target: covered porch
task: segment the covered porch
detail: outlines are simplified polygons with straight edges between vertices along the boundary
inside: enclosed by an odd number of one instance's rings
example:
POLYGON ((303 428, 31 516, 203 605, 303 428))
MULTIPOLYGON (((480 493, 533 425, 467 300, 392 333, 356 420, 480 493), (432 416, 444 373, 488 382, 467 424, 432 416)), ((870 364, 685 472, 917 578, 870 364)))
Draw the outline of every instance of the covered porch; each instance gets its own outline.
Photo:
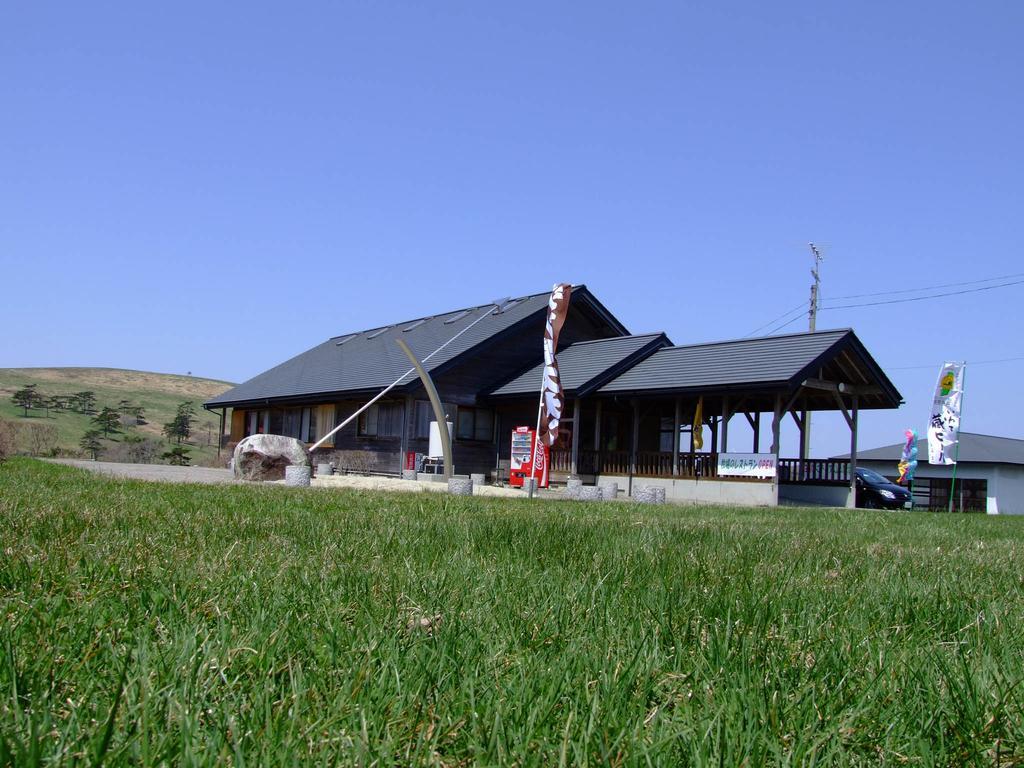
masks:
POLYGON ((614 480, 629 493, 636 483, 664 486, 667 497, 679 501, 772 505, 784 503, 854 505, 858 417, 860 410, 898 407, 901 396, 850 330, 753 339, 687 347, 662 346, 637 363, 600 382, 600 373, 583 383, 577 373, 589 374, 566 352, 573 364, 563 367, 562 379, 567 396, 565 428, 550 457, 554 482, 574 476, 591 483, 614 480), (808 453, 811 413, 841 412, 849 434, 850 460, 809 457, 808 453), (782 429, 796 429, 799 447, 794 456, 780 456, 782 429))

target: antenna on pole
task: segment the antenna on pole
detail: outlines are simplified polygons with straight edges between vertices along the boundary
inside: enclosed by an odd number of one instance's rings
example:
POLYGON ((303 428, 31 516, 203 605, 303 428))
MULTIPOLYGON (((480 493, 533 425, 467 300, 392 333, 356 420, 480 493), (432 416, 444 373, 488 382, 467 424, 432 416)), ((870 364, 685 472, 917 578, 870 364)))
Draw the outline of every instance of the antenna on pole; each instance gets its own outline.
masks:
POLYGON ((809 330, 814 333, 816 329, 816 318, 820 300, 819 292, 820 290, 820 267, 823 257, 820 251, 813 242, 808 243, 814 257, 814 266, 811 271, 814 281, 811 287, 809 315, 809 330))
MULTIPOLYGON (((822 254, 813 242, 808 242, 809 247, 814 257, 814 265, 811 271, 813 282, 810 289, 809 324, 809 331, 813 334, 816 330, 816 319, 820 301, 820 266, 823 260, 822 254)), ((802 419, 800 455, 801 460, 809 458, 811 446, 811 413, 805 410, 802 414, 802 419)))

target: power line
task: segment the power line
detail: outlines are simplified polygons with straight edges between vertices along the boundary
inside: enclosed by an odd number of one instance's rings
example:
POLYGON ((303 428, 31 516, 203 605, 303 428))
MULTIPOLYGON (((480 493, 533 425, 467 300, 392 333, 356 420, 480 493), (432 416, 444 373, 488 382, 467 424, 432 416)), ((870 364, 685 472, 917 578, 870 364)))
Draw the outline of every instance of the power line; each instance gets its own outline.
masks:
POLYGON ((894 295, 912 293, 918 293, 924 291, 935 290, 943 288, 967 285, 978 285, 978 284, 1018 278, 1024 278, 1024 273, 1013 274, 970 281, 958 281, 954 283, 941 284, 932 286, 888 291, 880 291, 858 294, 830 297, 829 301, 834 301, 866 297, 894 295))
MULTIPOLYGON (((820 306, 819 310, 831 310, 866 307, 920 301, 984 291, 1024 284, 1024 279, 1007 282, 954 291, 895 299, 830 306, 820 306)), ((847 295, 829 298, 824 301, 836 301, 857 298, 906 294, 964 285, 976 285, 1014 278, 1024 278, 1024 273, 1016 273, 1007 275, 970 281, 963 281, 918 288, 847 295)), ((791 325, 802 316, 805 304, 801 303, 775 318, 746 334, 743 338, 753 336, 763 329, 772 326, 764 335, 771 335, 791 325), (790 317, 796 311, 796 316, 790 317), (785 321, 776 326, 779 321, 785 321)))
POLYGON ((952 291, 924 296, 885 300, 881 301, 857 303, 826 307, 822 307, 823 310, 832 310, 904 303, 927 300, 944 297, 985 291, 1017 285, 1024 284, 1024 279, 1006 283, 956 291, 952 291))
MULTIPOLYGON (((994 364, 1007 362, 1024 360, 1024 356, 974 361, 968 361, 971 366, 979 365, 994 364)), ((932 369, 940 367, 941 364, 930 364, 926 365, 905 366, 891 367, 885 367, 884 370, 888 371, 911 370, 932 369)))
POLYGON ((803 302, 802 302, 781 315, 767 322, 745 335, 744 338, 754 335, 759 331, 787 317, 797 310, 802 314, 805 306, 803 302))
POLYGON ((799 320, 803 317, 803 313, 796 316, 784 323, 769 330, 765 335, 771 335, 787 327, 795 322, 799 320))

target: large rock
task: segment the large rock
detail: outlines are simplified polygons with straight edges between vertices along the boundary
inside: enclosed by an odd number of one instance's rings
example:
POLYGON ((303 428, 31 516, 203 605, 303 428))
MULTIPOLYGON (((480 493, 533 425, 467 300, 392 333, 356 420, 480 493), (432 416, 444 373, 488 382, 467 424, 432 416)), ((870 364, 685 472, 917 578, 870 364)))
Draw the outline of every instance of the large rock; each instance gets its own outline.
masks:
POLYGON ((233 457, 235 477, 247 480, 260 481, 279 480, 285 478, 285 467, 296 466, 310 467, 310 461, 303 444, 297 439, 278 435, 260 434, 248 437, 239 442, 235 449, 233 457))

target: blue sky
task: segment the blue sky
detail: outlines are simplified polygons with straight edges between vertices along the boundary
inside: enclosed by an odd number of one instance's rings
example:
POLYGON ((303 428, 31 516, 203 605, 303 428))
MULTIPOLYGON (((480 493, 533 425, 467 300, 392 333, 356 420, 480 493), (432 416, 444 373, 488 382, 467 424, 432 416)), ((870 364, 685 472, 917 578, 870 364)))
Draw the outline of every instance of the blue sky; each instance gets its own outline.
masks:
MULTIPOLYGON (((334 334, 511 295, 543 291, 556 281, 584 282, 634 331, 665 330, 677 344, 742 336, 808 298, 809 239, 824 246, 823 298, 976 280, 1024 271, 1022 100, 1024 5, 1008 1, 975 5, 945 2, 639 4, 419 3, 197 4, 6 4, 0 12, 0 268, 4 283, 0 366, 105 365, 242 380, 334 334)), ((906 396, 904 409, 864 415, 861 446, 897 442, 908 425, 923 429, 935 376, 942 359, 989 360, 1024 356, 1018 310, 1024 285, 939 300, 821 312, 819 328, 852 326, 906 396)), ((1007 409, 1024 359, 968 367, 964 429, 1024 438, 1024 415, 1007 409)), ((823 416, 813 435, 816 455, 842 451, 849 442, 840 419, 823 416)))

